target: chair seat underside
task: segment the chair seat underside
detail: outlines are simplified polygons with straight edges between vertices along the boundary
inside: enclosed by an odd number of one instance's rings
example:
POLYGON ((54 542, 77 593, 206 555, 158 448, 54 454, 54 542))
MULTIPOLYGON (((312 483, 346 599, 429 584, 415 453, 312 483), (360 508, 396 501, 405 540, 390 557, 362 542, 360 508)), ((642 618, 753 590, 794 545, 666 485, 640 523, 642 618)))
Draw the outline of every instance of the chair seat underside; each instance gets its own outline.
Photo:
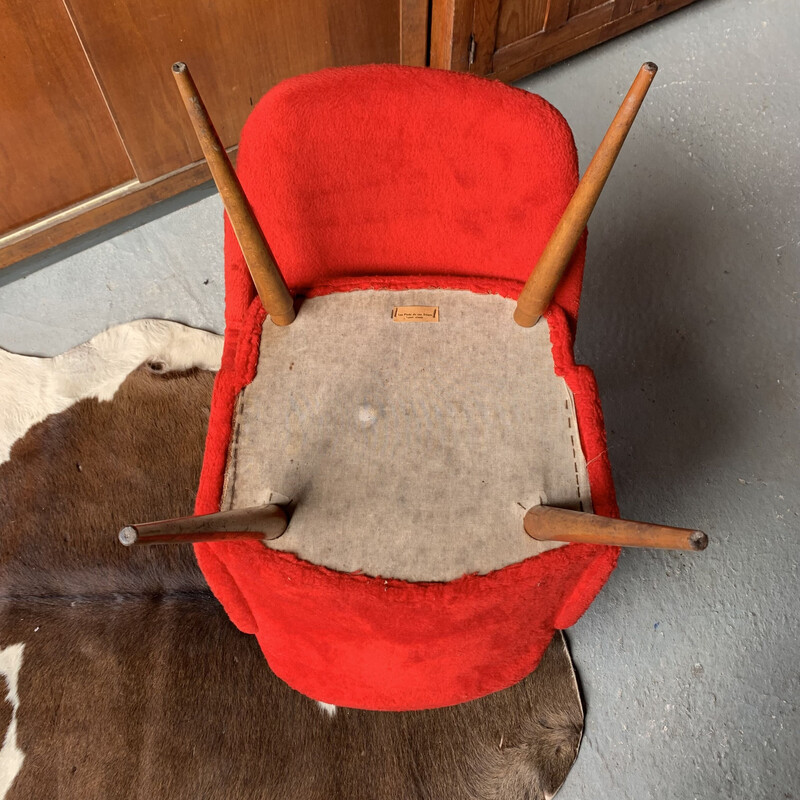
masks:
POLYGON ((221 509, 253 506, 281 496, 290 499, 291 521, 285 534, 268 545, 334 570, 415 581, 446 581, 471 573, 486 573, 563 545, 536 541, 523 532, 524 511, 539 503, 586 511, 592 511, 586 466, 579 439, 573 399, 565 381, 555 374, 547 322, 525 330, 512 322, 514 302, 503 297, 450 290, 373 291, 363 290, 307 299, 292 326, 278 327, 268 319, 264 322, 256 378, 239 396, 221 509), (392 309, 410 306, 438 307, 438 322, 394 322, 392 309))

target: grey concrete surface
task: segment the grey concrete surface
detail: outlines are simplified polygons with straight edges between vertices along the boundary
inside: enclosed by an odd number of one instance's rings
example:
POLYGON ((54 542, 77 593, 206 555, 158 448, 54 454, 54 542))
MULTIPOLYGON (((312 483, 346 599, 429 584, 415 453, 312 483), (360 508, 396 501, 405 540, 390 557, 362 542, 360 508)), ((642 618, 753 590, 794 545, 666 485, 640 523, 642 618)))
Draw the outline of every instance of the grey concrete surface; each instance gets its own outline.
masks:
POLYGON ((590 224, 589 246, 576 356, 594 368, 601 391, 620 509, 624 516, 705 529, 712 543, 703 556, 625 551, 607 587, 569 636, 588 706, 584 748, 563 790, 564 798, 800 798, 798 573, 800 419, 798 413, 800 247, 800 88, 794 63, 800 35, 800 5, 790 0, 704 1, 519 84, 552 100, 571 122, 584 166, 638 64, 648 59, 660 64, 659 73, 590 224))
MULTIPOLYGON (((577 346, 579 359, 593 367, 599 380, 620 507, 625 516, 706 529, 712 544, 703 555, 626 551, 605 590, 569 635, 588 710, 582 752, 559 797, 618 800, 735 798, 789 800, 800 797, 800 749, 798 611, 798 535, 800 424, 798 418, 798 327, 800 180, 800 89, 794 60, 800 36, 800 5, 794 0, 699 0, 697 4, 519 83, 551 100, 570 120, 584 167, 640 63, 654 59, 662 68, 590 224, 589 252, 577 346)), ((219 200, 204 189, 157 209, 0 273, 0 346, 26 353, 55 354, 115 323, 144 316, 163 316, 220 332, 222 323, 221 222, 219 200)))
POLYGON ((223 334, 224 285, 222 267, 223 220, 221 200, 209 183, 22 262, 0 270, 0 348, 28 355, 53 356, 85 341, 113 325, 140 318, 169 319, 223 334))

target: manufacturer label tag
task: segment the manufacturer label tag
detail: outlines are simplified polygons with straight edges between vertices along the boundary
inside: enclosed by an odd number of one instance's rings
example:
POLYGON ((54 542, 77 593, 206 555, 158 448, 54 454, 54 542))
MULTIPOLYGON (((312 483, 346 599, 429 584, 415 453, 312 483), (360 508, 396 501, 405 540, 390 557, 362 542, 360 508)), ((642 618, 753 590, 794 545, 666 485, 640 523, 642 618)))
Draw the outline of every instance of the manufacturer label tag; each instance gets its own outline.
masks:
POLYGON ((439 322, 439 307, 425 306, 404 306, 400 307, 394 307, 392 311, 392 320, 396 322, 439 322))

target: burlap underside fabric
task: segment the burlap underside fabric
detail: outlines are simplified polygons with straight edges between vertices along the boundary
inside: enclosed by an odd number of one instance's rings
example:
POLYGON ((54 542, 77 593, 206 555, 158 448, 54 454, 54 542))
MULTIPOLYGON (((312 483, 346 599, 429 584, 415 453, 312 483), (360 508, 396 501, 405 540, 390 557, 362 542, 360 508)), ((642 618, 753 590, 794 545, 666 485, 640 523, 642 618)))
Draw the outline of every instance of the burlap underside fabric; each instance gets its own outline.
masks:
POLYGON ((564 380, 555 374, 547 323, 526 330, 512 323, 513 301, 498 296, 446 290, 364 291, 330 294, 305 301, 295 323, 286 328, 264 323, 257 375, 240 397, 230 452, 222 508, 245 507, 265 502, 277 494, 291 499, 292 517, 287 533, 269 545, 337 570, 410 580, 451 580, 469 573, 486 573, 561 545, 538 542, 525 534, 522 522, 526 510, 539 502, 591 512, 589 481, 579 440, 573 398, 564 380), (392 309, 411 305, 438 309, 434 322, 397 322, 392 309))

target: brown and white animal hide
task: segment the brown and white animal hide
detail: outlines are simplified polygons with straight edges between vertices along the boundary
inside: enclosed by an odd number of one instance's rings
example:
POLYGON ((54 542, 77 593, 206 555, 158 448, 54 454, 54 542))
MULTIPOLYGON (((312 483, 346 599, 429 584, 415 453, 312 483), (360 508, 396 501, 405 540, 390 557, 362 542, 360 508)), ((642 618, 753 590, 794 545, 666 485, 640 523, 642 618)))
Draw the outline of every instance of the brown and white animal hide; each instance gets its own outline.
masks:
MULTIPOLYGON (((209 591, 188 546, 123 549, 114 534, 126 522, 191 514, 202 456, 213 374, 202 369, 174 372, 145 364, 135 369, 116 390, 93 391, 59 413, 46 415, 12 446, 10 460, 0 466, 0 669, 0 738, 0 800, 135 798, 269 798, 273 800, 327 800, 364 798, 502 800, 552 797, 574 761, 582 729, 582 711, 570 660, 561 634, 557 635, 538 670, 513 688, 462 706, 425 712, 387 714, 338 708, 332 715, 273 676, 253 637, 238 633, 209 591)), ((143 361, 185 367, 193 363, 165 351, 144 354, 143 361)))
POLYGON ((40 358, 14 354, 0 349, 0 464, 7 459, 11 444, 34 424, 82 399, 94 397, 100 400, 110 400, 126 377, 142 363, 149 362, 157 369, 165 371, 179 371, 191 368, 217 370, 220 364, 222 348, 222 337, 170 321, 145 319, 113 327, 81 345, 53 358, 40 358))

